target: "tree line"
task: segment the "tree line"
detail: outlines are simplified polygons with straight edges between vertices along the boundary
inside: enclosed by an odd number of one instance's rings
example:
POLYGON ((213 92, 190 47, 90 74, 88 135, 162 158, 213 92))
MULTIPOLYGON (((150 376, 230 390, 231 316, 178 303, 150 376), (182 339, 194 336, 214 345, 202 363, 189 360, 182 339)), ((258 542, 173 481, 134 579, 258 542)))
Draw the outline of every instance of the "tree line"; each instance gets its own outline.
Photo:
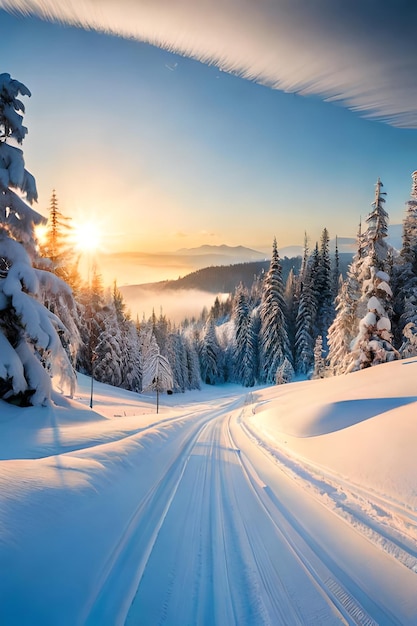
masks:
POLYGON ((210 311, 203 310, 197 319, 186 319, 174 325, 162 312, 147 319, 133 320, 117 287, 104 288, 99 272, 94 266, 87 282, 82 281, 78 269, 78 260, 70 243, 71 222, 60 212, 57 197, 53 191, 43 240, 36 236, 35 227, 46 221, 29 206, 37 197, 35 178, 25 169, 22 150, 13 144, 21 144, 28 130, 22 124, 24 107, 18 95, 30 96, 29 89, 6 74, 0 74, 0 398, 20 405, 49 403, 52 391, 51 377, 73 392, 77 371, 88 374, 97 380, 137 392, 151 389, 178 392, 200 388, 201 382, 208 384, 233 382, 248 386, 287 383, 296 377, 317 378, 345 373, 417 354, 417 171, 412 174, 412 188, 403 223, 403 244, 400 252, 391 248, 386 242, 388 222, 382 182, 377 180, 374 198, 364 232, 359 227, 356 253, 344 279, 341 275, 338 249, 330 258, 328 230, 324 228, 319 242, 310 251, 307 235, 299 269, 290 271, 284 284, 282 266, 275 238, 269 268, 255 276, 250 286, 241 283, 224 302, 216 298, 210 311))
MULTIPOLYGON (((142 373, 155 350, 168 360, 172 374, 172 390, 176 392, 199 388, 201 381, 207 384, 234 382, 250 387, 256 384, 283 384, 297 377, 316 378, 341 374, 412 355, 417 352, 416 312, 417 284, 417 173, 413 173, 412 197, 407 204, 403 227, 403 246, 399 252, 387 244, 388 215, 384 207, 385 195, 380 179, 375 186, 375 195, 363 234, 361 225, 357 235, 357 249, 345 278, 341 275, 337 242, 334 255, 330 255, 330 238, 326 227, 312 250, 305 234, 303 258, 289 272, 284 283, 281 260, 275 238, 268 270, 255 276, 250 286, 240 283, 224 302, 216 298, 210 310, 204 309, 198 319, 186 319, 176 326, 162 313, 140 321, 131 319, 117 285, 105 290, 95 268, 89 285, 72 285, 75 296, 80 341, 76 361, 76 369, 101 381, 136 391, 143 390, 142 373)), ((49 241, 43 255, 55 258, 55 272, 59 271, 61 260, 66 268, 66 280, 71 282, 74 272, 68 264, 64 245, 56 259, 48 250, 58 247, 55 238, 66 222, 57 213, 56 198, 53 194, 50 212, 49 241)))

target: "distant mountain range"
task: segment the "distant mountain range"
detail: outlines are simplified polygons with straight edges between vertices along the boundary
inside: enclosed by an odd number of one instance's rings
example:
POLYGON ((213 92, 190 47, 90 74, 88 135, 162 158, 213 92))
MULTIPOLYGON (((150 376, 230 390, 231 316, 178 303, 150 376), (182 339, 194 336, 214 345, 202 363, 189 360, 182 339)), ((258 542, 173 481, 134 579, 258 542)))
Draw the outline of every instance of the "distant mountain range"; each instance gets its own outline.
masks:
MULTIPOLYGON (((98 260, 98 265, 106 284, 112 284, 116 279, 118 286, 142 286, 147 285, 149 289, 154 289, 155 285, 164 284, 172 282, 177 285, 182 287, 194 281, 201 283, 198 288, 206 290, 205 282, 211 285, 210 291, 218 291, 222 284, 230 285, 229 279, 223 280, 221 272, 217 269, 218 281, 204 278, 211 276, 210 272, 195 276, 194 273, 206 268, 221 267, 252 263, 269 263, 271 252, 257 250, 243 246, 213 245, 204 245, 194 248, 182 248, 174 252, 164 253, 124 252, 108 254, 102 254, 98 260)), ((346 267, 356 250, 356 237, 338 237, 338 247, 342 263, 341 272, 345 273, 346 267)), ((394 224, 389 227, 388 242, 398 250, 401 246, 402 224, 394 224)), ((281 259, 294 259, 303 255, 303 247, 295 245, 279 249, 281 259)), ((335 247, 335 239, 330 241, 330 251, 333 252, 335 247)), ((236 274, 240 276, 240 270, 236 269, 236 274)), ((313 242, 310 242, 310 248, 313 249, 313 242)), ((168 289, 176 289, 171 285, 168 289)))
POLYGON ((110 284, 116 279, 118 285, 126 285, 152 283, 165 279, 174 279, 205 267, 220 266, 266 260, 269 256, 262 252, 242 246, 235 247, 223 245, 217 246, 206 245, 196 248, 185 248, 172 252, 155 253, 139 252, 122 252, 106 254, 100 254, 97 261, 105 283, 110 284))
POLYGON ((208 244, 193 248, 184 248, 177 250, 175 254, 182 256, 205 257, 225 259, 226 257, 229 263, 232 258, 234 263, 241 263, 260 260, 265 260, 265 253, 242 246, 214 245, 206 245, 208 244))

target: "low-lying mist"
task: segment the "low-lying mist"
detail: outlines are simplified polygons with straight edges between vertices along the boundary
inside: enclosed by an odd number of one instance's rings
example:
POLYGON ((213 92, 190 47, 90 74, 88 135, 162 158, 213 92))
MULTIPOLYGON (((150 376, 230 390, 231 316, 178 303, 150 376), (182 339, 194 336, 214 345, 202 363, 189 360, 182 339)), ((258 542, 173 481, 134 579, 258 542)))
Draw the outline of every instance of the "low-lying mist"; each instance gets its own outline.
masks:
MULTIPOLYGON (((205 306, 209 311, 215 300, 216 294, 198 290, 167 290, 157 291, 141 286, 134 290, 120 288, 127 306, 131 314, 133 319, 139 318, 140 322, 143 318, 147 319, 151 316, 153 310, 158 318, 162 312, 171 322, 178 324, 186 318, 199 317, 205 306)), ((229 294, 217 294, 220 300, 226 299, 229 294)))

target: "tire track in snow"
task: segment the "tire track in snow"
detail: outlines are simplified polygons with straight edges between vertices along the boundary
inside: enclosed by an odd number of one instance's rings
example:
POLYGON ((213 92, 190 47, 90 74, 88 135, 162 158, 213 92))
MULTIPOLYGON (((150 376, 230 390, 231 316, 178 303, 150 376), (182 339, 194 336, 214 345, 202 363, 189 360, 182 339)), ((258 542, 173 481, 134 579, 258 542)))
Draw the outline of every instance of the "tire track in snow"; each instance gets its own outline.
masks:
POLYGON ((162 525, 126 620, 126 626, 138 624, 222 626, 240 626, 290 624, 295 626, 340 624, 346 622, 321 591, 277 529, 255 493, 242 465, 239 451, 231 441, 227 423, 229 417, 222 412, 202 428, 189 453, 189 458, 162 525))
POLYGON ((277 448, 273 448, 259 438, 258 434, 247 424, 242 422, 241 426, 255 443, 263 448, 288 475, 302 484, 310 491, 314 491, 322 503, 344 519, 370 540, 374 544, 395 558, 408 568, 417 574, 417 516, 410 510, 385 496, 381 496, 370 491, 361 486, 357 486, 313 463, 289 455, 277 448))
POLYGON ((108 623, 116 624, 124 624, 126 616, 144 572, 158 534, 172 502, 189 458, 189 453, 200 433, 209 420, 223 411, 211 409, 202 413, 197 423, 184 422, 185 435, 180 446, 177 445, 172 459, 151 485, 145 497, 139 503, 127 526, 123 535, 108 558, 96 590, 85 610, 84 626, 108 623), (130 573, 128 580, 123 572, 130 573))
MULTIPOLYGON (((293 515, 280 500, 272 489, 262 483, 252 463, 243 456, 242 461, 255 491, 276 524, 279 531, 283 533, 288 542, 313 578, 332 602, 339 608, 349 623, 357 624, 361 626, 385 624, 402 626, 406 623, 397 618, 389 609, 383 607, 379 598, 374 599, 352 579, 350 575, 336 563, 331 554, 325 552, 323 548, 309 532, 309 522, 302 522, 293 515)), ((253 432, 242 421, 243 410, 236 421, 240 430, 247 438, 276 464, 289 480, 296 481, 297 486, 307 488, 311 496, 310 485, 305 481, 306 485, 300 485, 300 474, 293 472, 292 465, 280 462, 272 450, 255 436, 253 432)), ((317 490, 316 495, 322 504, 326 506, 317 490)), ((300 464, 304 481, 304 467, 300 464)), ((328 507, 333 514, 333 508, 328 507)))

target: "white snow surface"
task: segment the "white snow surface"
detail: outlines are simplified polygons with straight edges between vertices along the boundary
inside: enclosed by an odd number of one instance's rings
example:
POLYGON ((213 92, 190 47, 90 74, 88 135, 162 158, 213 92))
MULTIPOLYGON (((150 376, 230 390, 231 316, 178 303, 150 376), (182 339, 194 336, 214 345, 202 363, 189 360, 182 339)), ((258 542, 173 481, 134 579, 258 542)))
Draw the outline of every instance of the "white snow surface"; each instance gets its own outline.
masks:
POLYGON ((417 625, 417 359, 397 361, 339 377, 248 390, 236 385, 205 387, 200 391, 164 396, 157 415, 154 393, 138 395, 94 382, 94 408, 89 409, 90 379, 80 375, 74 401, 55 392, 51 407, 19 408, 0 402, 0 623, 8 626, 147 625, 323 625, 344 624, 417 625))

